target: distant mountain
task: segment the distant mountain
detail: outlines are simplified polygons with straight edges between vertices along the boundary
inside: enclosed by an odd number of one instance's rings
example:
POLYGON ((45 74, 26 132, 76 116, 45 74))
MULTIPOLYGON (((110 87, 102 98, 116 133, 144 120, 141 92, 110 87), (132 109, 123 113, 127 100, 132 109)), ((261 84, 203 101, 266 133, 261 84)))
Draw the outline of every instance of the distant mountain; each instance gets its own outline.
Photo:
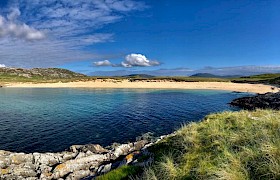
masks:
POLYGON ((35 68, 31 69, 15 68, 11 68, 4 67, 0 68, 0 77, 9 77, 13 76, 16 77, 32 78, 49 79, 64 79, 75 78, 86 77, 86 75, 79 73, 74 72, 66 69, 56 68, 35 68))
POLYGON ((151 78, 156 77, 151 75, 145 74, 129 74, 131 75, 126 75, 121 77, 132 78, 151 78))
POLYGON ((123 76, 133 74, 145 74, 155 76, 190 76, 194 74, 199 74, 204 73, 211 74, 216 76, 231 77, 248 76, 260 74, 271 73, 280 73, 280 66, 236 66, 234 67, 207 67, 200 69, 179 68, 169 69, 146 70, 130 70, 130 69, 110 71, 96 71, 89 73, 89 75, 98 76, 123 76))
POLYGON ((208 73, 197 73, 190 76, 191 77, 199 77, 214 78, 237 78, 242 76, 239 75, 232 75, 224 76, 216 75, 208 73))
POLYGON ((143 74, 153 76, 187 76, 191 75, 193 70, 186 68, 177 68, 173 69, 166 69, 148 70, 132 70, 128 69, 124 70, 102 71, 95 71, 91 73, 89 73, 89 75, 96 76, 126 76, 136 74, 143 74))
POLYGON ((236 76, 234 75, 248 76, 261 74, 272 73, 280 73, 280 66, 235 66, 233 67, 206 67, 202 69, 197 70, 196 69, 194 73, 207 73, 222 76, 236 76))

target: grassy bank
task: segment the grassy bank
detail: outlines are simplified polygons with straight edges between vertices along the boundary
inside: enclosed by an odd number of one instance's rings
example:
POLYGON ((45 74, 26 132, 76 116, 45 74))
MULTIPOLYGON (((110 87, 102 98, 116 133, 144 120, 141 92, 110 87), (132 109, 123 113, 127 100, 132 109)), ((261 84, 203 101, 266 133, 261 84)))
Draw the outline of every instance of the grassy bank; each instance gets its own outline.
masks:
POLYGON ((263 74, 251 76, 236 78, 235 78, 231 80, 232 82, 241 83, 256 83, 265 84, 280 85, 280 75, 279 73, 277 74, 263 74))
MULTIPOLYGON (((151 180, 164 179, 168 180, 177 179, 212 179, 235 180, 258 179, 280 179, 280 111, 264 110, 253 111, 227 112, 209 115, 203 121, 196 123, 192 123, 183 127, 177 131, 175 136, 169 138, 149 148, 155 155, 155 162, 151 167, 144 169, 142 174, 138 175, 137 179, 147 179, 151 180)), ((119 172, 116 170, 106 177, 114 177, 114 173, 119 172)), ((129 175, 122 174, 122 178, 126 179, 129 175)))

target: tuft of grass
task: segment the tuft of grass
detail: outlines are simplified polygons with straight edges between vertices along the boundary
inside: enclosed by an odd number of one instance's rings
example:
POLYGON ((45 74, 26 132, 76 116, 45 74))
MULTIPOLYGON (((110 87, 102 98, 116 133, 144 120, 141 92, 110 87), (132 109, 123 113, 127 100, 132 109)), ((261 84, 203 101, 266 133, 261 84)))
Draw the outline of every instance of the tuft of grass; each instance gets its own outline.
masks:
POLYGON ((155 163, 150 168, 145 170, 141 179, 209 179, 232 180, 267 179, 280 179, 280 111, 266 110, 257 110, 255 111, 225 112, 209 115, 203 121, 186 125, 177 131, 175 136, 169 138, 150 148, 150 151, 155 152, 155 163))
POLYGON ((122 180, 129 179, 131 175, 133 175, 138 174, 141 170, 141 168, 136 166, 128 166, 126 165, 111 171, 108 173, 103 175, 96 178, 96 180, 122 180))

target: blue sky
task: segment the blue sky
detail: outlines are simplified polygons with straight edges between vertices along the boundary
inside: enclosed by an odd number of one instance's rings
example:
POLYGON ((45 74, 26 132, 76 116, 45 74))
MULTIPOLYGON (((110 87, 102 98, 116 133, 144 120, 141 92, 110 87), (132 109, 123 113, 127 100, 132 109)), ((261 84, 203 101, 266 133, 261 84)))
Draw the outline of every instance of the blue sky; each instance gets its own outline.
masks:
POLYGON ((202 69, 210 66, 215 68, 250 65, 280 68, 280 20, 280 0, 263 1, 239 0, 208 0, 204 1, 194 0, 148 0, 144 1, 132 0, 84 0, 76 1, 58 0, 34 1, 20 0, 0 1, 0 65, 23 67, 61 67, 89 74, 101 71, 154 71, 160 69, 202 69))

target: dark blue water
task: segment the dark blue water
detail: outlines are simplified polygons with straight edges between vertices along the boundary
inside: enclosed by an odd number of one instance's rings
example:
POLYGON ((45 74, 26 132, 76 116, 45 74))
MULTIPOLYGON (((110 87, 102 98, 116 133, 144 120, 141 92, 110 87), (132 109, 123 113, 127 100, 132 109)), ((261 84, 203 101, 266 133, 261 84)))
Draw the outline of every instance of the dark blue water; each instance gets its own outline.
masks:
POLYGON ((237 110, 230 107, 228 104, 232 99, 246 95, 224 91, 192 90, 143 90, 121 89, 53 89, 19 88, 2 88, 0 91, 0 149, 12 151, 31 152, 62 151, 74 144, 81 144, 96 143, 104 145, 108 145, 114 142, 122 143, 135 140, 136 137, 147 132, 152 132, 156 135, 161 135, 169 133, 178 128, 185 123, 199 120, 209 113, 227 110, 237 110))

